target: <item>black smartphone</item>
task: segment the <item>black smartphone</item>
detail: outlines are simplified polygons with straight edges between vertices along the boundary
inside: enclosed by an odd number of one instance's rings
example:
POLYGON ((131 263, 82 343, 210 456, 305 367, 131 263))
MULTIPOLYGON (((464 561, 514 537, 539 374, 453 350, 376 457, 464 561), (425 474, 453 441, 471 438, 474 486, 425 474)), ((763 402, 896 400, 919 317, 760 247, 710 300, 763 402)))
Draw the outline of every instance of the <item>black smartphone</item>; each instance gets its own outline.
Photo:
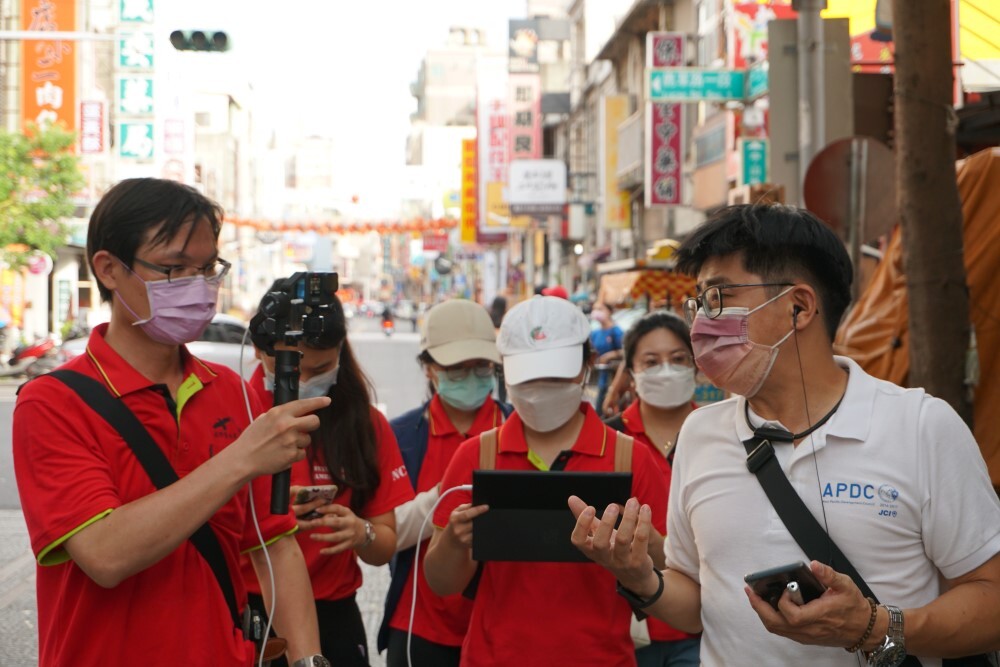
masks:
POLYGON ((826 587, 818 581, 805 562, 798 562, 748 574, 744 577, 745 581, 757 595, 764 599, 776 609, 782 595, 790 583, 795 582, 804 604, 821 596, 826 587))

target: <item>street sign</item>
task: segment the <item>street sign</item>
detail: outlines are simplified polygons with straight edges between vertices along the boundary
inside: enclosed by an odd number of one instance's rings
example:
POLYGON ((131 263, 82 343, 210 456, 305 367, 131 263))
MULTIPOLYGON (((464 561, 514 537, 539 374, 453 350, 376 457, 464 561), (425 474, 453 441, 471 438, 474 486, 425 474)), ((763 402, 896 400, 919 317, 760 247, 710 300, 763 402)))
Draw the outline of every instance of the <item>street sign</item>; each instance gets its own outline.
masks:
POLYGON ((747 87, 745 96, 748 101, 753 101, 767 94, 768 92, 768 61, 762 61, 751 67, 747 72, 747 87))
POLYGON ((744 99, 746 80, 746 71, 740 70, 697 68, 648 68, 647 73, 647 100, 654 102, 691 102, 707 100, 723 101, 744 99))
POLYGON ((152 23, 154 19, 154 0, 119 0, 119 15, 121 23, 152 23))
POLYGON ((767 182, 767 161, 768 141, 764 139, 757 139, 743 138, 739 140, 741 146, 740 150, 742 161, 742 185, 753 185, 767 182))

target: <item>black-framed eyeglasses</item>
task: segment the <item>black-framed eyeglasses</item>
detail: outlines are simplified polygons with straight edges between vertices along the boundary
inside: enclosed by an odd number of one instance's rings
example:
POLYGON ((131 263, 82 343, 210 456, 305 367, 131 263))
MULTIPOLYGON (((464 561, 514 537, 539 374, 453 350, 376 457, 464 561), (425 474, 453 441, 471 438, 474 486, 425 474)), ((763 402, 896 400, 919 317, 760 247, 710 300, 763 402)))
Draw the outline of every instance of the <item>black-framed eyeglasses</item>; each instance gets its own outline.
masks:
POLYGON ((684 303, 684 310, 685 318, 689 325, 693 324, 697 312, 700 308, 707 318, 714 319, 720 316, 723 310, 723 291, 728 289, 750 287, 787 287, 794 286, 794 283, 782 282, 770 283, 730 284, 721 284, 712 286, 704 290, 699 296, 687 298, 684 303))
POLYGON ((442 367, 438 372, 443 373, 448 380, 455 382, 462 381, 469 377, 470 372, 480 378, 488 378, 495 374, 495 365, 491 362, 484 362, 470 367, 464 366, 458 366, 446 368, 442 367))
POLYGON ((197 267, 181 265, 162 266, 151 263, 137 257, 133 260, 138 264, 148 269, 165 275, 168 282, 185 278, 195 277, 200 275, 213 282, 220 281, 229 271, 231 267, 230 262, 219 258, 201 267, 197 267))

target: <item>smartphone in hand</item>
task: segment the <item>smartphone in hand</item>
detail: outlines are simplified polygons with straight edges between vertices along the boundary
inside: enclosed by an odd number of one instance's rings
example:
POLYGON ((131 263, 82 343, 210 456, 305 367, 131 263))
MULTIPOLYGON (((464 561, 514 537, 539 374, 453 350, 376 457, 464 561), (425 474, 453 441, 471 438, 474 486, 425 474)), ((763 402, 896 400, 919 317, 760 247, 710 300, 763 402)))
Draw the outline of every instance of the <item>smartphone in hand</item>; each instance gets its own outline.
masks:
MULTIPOLYGON (((310 502, 318 498, 322 498, 326 501, 324 504, 332 503, 338 492, 338 485, 318 485, 305 487, 299 490, 293 500, 293 504, 300 505, 310 502)), ((322 516, 322 514, 313 510, 303 515, 296 517, 303 520, 311 520, 322 516)))
POLYGON ((745 581, 757 595, 764 599, 776 609, 783 592, 787 589, 797 604, 805 604, 821 596, 826 587, 818 581, 805 562, 797 562, 748 574, 744 577, 745 581))

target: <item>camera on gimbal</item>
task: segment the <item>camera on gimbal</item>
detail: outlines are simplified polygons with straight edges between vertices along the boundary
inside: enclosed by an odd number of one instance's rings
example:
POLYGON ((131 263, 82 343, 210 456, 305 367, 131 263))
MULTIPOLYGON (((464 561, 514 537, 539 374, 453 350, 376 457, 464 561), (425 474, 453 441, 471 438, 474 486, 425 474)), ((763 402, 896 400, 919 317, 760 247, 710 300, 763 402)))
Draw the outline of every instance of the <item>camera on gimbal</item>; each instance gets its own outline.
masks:
POLYGON ((270 291, 262 298, 258 312, 250 321, 250 336, 255 346, 270 355, 274 356, 274 345, 280 342, 290 345, 296 345, 300 342, 310 343, 321 340, 332 324, 329 314, 338 288, 338 273, 298 272, 289 277, 276 280, 270 291))
MULTIPOLYGON (((299 363, 298 343, 320 343, 336 324, 333 314, 337 303, 338 275, 334 273, 299 272, 275 282, 268 293, 262 298, 258 311, 250 321, 250 335, 255 347, 275 358, 273 388, 274 405, 278 406, 298 399, 299 363), (277 343, 285 344, 285 348, 275 349, 277 343)), ((289 508, 290 469, 273 474, 272 485, 271 514, 288 514, 289 508)))

